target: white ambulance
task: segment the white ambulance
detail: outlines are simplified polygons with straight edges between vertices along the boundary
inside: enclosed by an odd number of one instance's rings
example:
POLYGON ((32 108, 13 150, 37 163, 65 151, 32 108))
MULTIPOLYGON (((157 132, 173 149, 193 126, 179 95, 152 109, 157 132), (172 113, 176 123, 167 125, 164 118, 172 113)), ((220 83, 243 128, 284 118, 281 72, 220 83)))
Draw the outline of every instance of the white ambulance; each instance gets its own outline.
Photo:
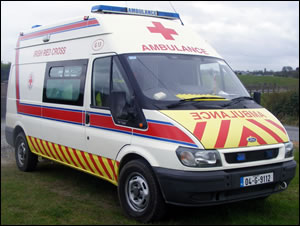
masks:
POLYGON ((283 191, 295 175, 296 163, 293 159, 293 145, 281 123, 269 112, 252 99, 230 67, 214 49, 182 23, 177 13, 146 10, 101 5, 93 7, 90 15, 66 20, 56 24, 44 26, 39 25, 26 32, 21 32, 17 42, 15 60, 11 68, 7 98, 6 139, 14 147, 17 166, 21 171, 31 171, 36 168, 39 156, 74 168, 106 180, 117 186, 121 205, 126 215, 146 223, 161 218, 165 212, 167 204, 190 206, 204 206, 257 198, 265 198, 273 193, 283 191))

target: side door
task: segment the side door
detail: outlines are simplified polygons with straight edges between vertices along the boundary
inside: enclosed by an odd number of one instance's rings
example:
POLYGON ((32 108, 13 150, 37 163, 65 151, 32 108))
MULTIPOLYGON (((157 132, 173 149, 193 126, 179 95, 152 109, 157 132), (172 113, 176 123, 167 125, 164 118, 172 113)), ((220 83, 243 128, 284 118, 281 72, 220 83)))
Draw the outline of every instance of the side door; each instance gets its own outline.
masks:
POLYGON ((117 182, 118 163, 114 161, 120 149, 125 146, 131 144, 132 134, 132 128, 124 124, 116 122, 112 116, 111 107, 111 94, 112 90, 117 89, 124 91, 127 99, 129 101, 132 95, 132 91, 126 79, 125 72, 121 66, 117 56, 113 55, 97 55, 92 57, 89 67, 89 74, 90 78, 87 84, 89 89, 86 90, 87 93, 85 101, 86 105, 86 115, 85 119, 86 133, 86 143, 88 152, 93 156, 95 169, 100 176, 116 184, 117 182))
POLYGON ((76 60, 51 62, 47 63, 43 92, 42 115, 41 113, 42 123, 42 140, 37 139, 33 143, 40 152, 46 156, 77 168, 81 168, 79 162, 80 153, 86 150, 84 118, 84 93, 86 78, 86 72, 88 63, 88 59, 82 59, 76 60))

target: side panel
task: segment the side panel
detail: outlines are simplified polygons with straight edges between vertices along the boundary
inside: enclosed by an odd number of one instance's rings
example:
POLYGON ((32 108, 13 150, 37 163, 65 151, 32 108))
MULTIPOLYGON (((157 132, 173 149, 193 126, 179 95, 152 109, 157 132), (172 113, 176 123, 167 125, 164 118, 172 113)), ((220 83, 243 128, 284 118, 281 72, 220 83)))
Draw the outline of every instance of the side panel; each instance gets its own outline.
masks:
POLYGON ((43 73, 40 72, 44 70, 46 64, 29 64, 25 65, 16 65, 12 66, 12 70, 10 76, 7 99, 7 107, 6 126, 12 129, 19 125, 25 130, 26 134, 30 134, 39 137, 41 136, 40 125, 41 127, 41 110, 40 106, 41 98, 41 86, 43 82, 43 73), (20 99, 16 98, 18 93, 20 99), (37 108, 32 106, 39 106, 37 108))

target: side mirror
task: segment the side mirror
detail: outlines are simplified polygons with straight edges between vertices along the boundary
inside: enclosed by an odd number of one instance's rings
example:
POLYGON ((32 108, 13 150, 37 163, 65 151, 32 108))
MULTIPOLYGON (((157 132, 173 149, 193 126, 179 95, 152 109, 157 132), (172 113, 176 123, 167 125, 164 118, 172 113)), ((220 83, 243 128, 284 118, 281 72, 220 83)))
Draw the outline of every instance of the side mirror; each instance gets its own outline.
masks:
POLYGON ((113 91, 110 95, 110 107, 112 114, 115 119, 126 119, 127 115, 126 109, 126 93, 124 92, 119 92, 113 91))
POLYGON ((262 103, 261 102, 261 93, 259 92, 254 92, 253 97, 254 101, 258 104, 262 103))
POLYGON ((147 123, 143 114, 143 113, 134 100, 135 99, 132 99, 130 104, 127 103, 126 98, 126 94, 125 92, 117 91, 113 91, 110 95, 110 109, 115 122, 122 125, 127 126, 131 126, 143 129, 147 128, 147 123))

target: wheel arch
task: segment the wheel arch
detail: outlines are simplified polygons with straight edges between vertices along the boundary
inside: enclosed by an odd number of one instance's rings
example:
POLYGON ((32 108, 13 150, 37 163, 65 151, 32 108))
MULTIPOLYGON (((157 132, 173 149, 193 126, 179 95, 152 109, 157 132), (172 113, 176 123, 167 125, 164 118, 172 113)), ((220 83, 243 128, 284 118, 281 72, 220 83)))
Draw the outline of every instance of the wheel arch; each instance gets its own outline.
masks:
POLYGON ((119 175, 122 169, 125 164, 132 160, 139 159, 141 159, 148 163, 148 164, 151 168, 154 166, 158 166, 158 164, 154 157, 144 148, 130 145, 123 147, 119 152, 117 156, 116 161, 120 162, 118 171, 119 175))
POLYGON ((16 138, 19 133, 22 132, 23 132, 25 136, 26 136, 26 135, 25 131, 21 125, 16 125, 13 131, 13 144, 15 145, 16 138))

